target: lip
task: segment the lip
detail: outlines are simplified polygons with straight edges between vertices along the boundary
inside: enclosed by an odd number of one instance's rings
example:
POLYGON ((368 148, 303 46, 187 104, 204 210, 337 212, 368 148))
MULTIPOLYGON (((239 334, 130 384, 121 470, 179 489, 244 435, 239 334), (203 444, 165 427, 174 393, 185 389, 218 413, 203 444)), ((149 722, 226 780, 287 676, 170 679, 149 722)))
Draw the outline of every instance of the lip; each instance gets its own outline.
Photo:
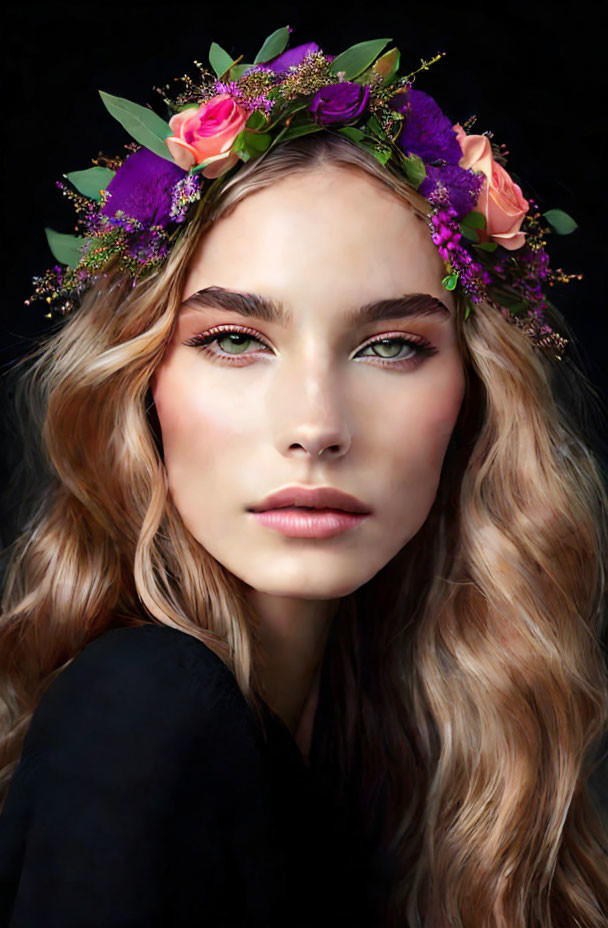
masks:
MULTIPOLYGON (((250 512, 259 513, 271 510, 277 510, 288 507, 310 507, 320 510, 331 510, 336 515, 348 513, 369 515, 371 511, 363 502, 351 495, 332 487, 318 487, 314 488, 303 486, 291 485, 271 494, 259 503, 249 508, 250 512)), ((314 516, 314 512, 307 515, 314 516)))
POLYGON ((250 513, 254 519, 262 525, 275 530, 289 537, 324 539, 333 537, 359 525, 368 517, 370 513, 357 513, 328 509, 315 511, 293 508, 282 508, 250 513))

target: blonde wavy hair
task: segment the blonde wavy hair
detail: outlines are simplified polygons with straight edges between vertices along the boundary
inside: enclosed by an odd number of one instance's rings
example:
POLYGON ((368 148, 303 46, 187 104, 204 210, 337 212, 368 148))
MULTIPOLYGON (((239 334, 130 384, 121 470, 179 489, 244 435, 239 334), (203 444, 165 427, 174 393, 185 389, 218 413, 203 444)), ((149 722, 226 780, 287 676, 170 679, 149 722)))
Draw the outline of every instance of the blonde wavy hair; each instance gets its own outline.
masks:
MULTIPOLYGON (((478 928, 605 928, 608 924, 608 826, 589 785, 608 724, 608 677, 602 643, 606 612, 607 496, 604 473, 588 432, 600 400, 584 372, 572 333, 556 309, 548 318, 571 342, 560 365, 542 355, 496 310, 482 302, 464 323, 462 297, 456 290, 458 339, 466 371, 466 396, 447 452, 436 499, 422 529, 375 577, 341 601, 327 645, 331 717, 320 741, 322 762, 339 795, 369 836, 393 852, 397 871, 385 914, 385 925, 478 928)), ((0 621, 0 795, 4 798, 33 712, 44 690, 85 645, 110 627, 156 621, 202 639, 231 669, 246 700, 258 714, 262 697, 257 623, 240 583, 189 534, 170 498, 149 383, 174 330, 187 267, 206 229, 250 194, 290 174, 331 165, 362 172, 389 188, 424 221, 430 205, 395 172, 341 136, 322 132, 279 145, 235 172, 188 225, 161 270, 132 288, 113 268, 88 291, 79 310, 55 325, 15 367, 14 414, 22 435, 25 480, 18 536, 4 551, 6 564, 0 621)))

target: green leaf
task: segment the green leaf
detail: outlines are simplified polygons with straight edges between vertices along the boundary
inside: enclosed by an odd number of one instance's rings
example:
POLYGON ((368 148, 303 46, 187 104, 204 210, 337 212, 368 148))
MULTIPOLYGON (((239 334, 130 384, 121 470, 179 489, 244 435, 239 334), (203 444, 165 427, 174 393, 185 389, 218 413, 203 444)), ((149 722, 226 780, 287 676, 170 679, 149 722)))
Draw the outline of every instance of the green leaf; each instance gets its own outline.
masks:
POLYGON ((231 151, 238 154, 243 160, 247 160, 260 154, 268 148, 272 140, 271 133, 253 133, 243 129, 236 137, 231 147, 231 151), (241 157, 244 153, 247 157, 241 157))
POLYGON ((107 167, 95 166, 88 169, 68 173, 63 176, 82 194, 87 197, 96 201, 100 201, 100 190, 105 189, 116 173, 107 167))
POLYGON ((565 235, 569 234, 578 228, 578 224, 566 213, 559 209, 552 209, 542 214, 548 221, 554 231, 561 235, 565 235))
MULTIPOLYGON (((201 171, 212 162, 208 161, 204 161, 189 169, 189 174, 194 174, 201 171)), ((211 179, 205 178, 206 181, 210 181, 211 179)), ((214 180, 217 178, 212 179, 214 180)))
POLYGON ((488 252, 494 252, 498 246, 498 243, 494 241, 495 242, 482 242, 476 243, 474 247, 481 249, 488 252))
POLYGON ((173 134, 169 124, 151 110, 131 101, 99 91, 102 101, 112 116, 117 119, 126 130, 137 142, 170 162, 175 163, 164 140, 173 134))
POLYGON ((341 134, 351 139, 356 142, 360 142, 361 140, 365 138, 365 132, 358 128, 353 126, 342 126, 337 131, 341 134))
POLYGON ((461 227, 465 226, 477 229, 486 229, 486 218, 484 214, 476 211, 472 211, 463 218, 460 223, 461 227))
POLYGON ((365 132, 354 126, 343 126, 336 131, 347 137, 357 144, 362 150, 373 155, 384 165, 391 158, 391 152, 390 148, 383 148, 379 150, 376 142, 368 137, 365 132))
POLYGON ((70 267, 75 266, 80 261, 82 248, 87 238, 60 233, 48 227, 45 227, 46 238, 50 249, 57 261, 70 267))
POLYGON ((258 52, 254 60, 254 64, 264 63, 282 53, 285 49, 289 39, 289 31, 288 27, 281 27, 266 38, 262 46, 258 52))
POLYGON ((398 49, 394 47, 376 60, 374 64, 357 77, 357 82, 364 85, 369 83, 380 74, 383 83, 389 83, 398 71, 400 57, 400 53, 398 49))
POLYGON ((352 80, 370 66, 391 39, 387 38, 365 41, 352 46, 334 58, 330 65, 329 72, 335 75, 340 71, 345 71, 345 80, 352 80))
POLYGON ((417 188, 426 176, 426 168, 422 159, 417 155, 412 153, 408 156, 402 156, 402 163, 409 181, 417 188))
POLYGON ((446 290, 450 291, 454 290, 457 284, 458 278, 458 274, 450 274, 442 279, 442 285, 446 290))
POLYGON ((300 125, 288 127, 284 134, 281 135, 281 141, 283 141, 312 133, 316 131, 320 131, 323 127, 313 122, 311 123, 307 123, 300 125))
POLYGON ((226 71, 230 68, 234 60, 219 44, 212 42, 210 46, 208 57, 209 62, 219 79, 226 71))
POLYGON ((470 314, 472 307, 470 302, 467 298, 466 303, 466 308, 464 316, 464 317, 465 322, 468 318, 470 314))
POLYGON ((373 70, 382 76, 384 83, 388 83, 395 75, 399 69, 400 59, 400 52, 398 48, 394 47, 381 56, 373 65, 373 70))
POLYGON ((231 147, 230 152, 237 153, 245 149, 244 130, 242 130, 235 138, 231 147))
POLYGON ((385 137, 385 132, 382 125, 379 120, 375 115, 371 115, 366 124, 367 128, 373 133, 378 136, 385 137))
POLYGON ((467 239, 477 244, 480 242, 478 230, 474 228, 465 225, 461 225, 460 230, 463 236, 467 239))
POLYGON ((368 146, 363 146, 374 155, 381 164, 385 165, 391 156, 391 151, 388 149, 379 150, 375 148, 368 146))
POLYGON ((508 291, 500 287, 489 287, 489 295, 498 303, 508 308, 511 313, 515 315, 521 314, 528 309, 528 304, 520 295, 512 291, 508 291))
POLYGON ((270 133, 251 133, 245 131, 245 139, 247 150, 253 155, 260 154, 268 148, 272 140, 272 137, 270 133))
POLYGON ((249 118, 245 124, 247 129, 257 130, 261 129, 267 125, 267 121, 266 117, 263 112, 259 110, 255 110, 249 118))
POLYGON ((238 81, 242 75, 245 70, 252 67, 252 63, 240 63, 232 66, 228 76, 231 81, 238 81))

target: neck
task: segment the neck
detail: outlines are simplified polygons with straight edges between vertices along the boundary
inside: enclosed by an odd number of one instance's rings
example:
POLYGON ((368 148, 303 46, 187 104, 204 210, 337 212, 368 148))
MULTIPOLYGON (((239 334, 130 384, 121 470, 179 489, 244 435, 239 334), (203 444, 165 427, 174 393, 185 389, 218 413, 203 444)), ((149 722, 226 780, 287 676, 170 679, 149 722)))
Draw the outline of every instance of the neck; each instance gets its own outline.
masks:
POLYGON ((250 599, 259 618, 258 633, 263 659, 261 675, 265 701, 284 722, 295 737, 299 730, 306 730, 305 717, 313 720, 317 702, 321 668, 329 631, 340 600, 295 600, 291 598, 274 596, 250 590, 250 599))

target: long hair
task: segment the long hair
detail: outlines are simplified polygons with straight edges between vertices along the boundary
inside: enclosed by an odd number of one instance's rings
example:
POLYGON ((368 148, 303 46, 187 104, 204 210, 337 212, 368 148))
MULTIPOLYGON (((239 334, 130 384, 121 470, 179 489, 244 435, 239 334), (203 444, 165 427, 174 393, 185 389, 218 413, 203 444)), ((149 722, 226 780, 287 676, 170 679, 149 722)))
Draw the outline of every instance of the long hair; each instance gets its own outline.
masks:
MULTIPOLYGON (((394 878, 381 922, 389 926, 487 928, 605 928, 608 924, 608 826, 589 786, 599 747, 608 730, 608 677, 602 643, 606 614, 607 493, 602 463, 593 448, 592 425, 602 411, 566 322, 556 308, 548 311, 549 321, 571 341, 559 364, 538 353, 519 329, 483 301, 464 322, 461 297, 456 291, 458 340, 467 377, 464 401, 445 458, 436 497, 423 527, 376 576, 341 601, 327 644, 331 717, 321 736, 320 756, 340 798, 371 844, 379 840, 394 862, 394 878)), ((256 616, 248 604, 242 583, 211 556, 187 530, 170 498, 149 383, 175 328, 187 266, 206 229, 248 195, 288 175, 328 165, 359 171, 388 188, 424 222, 430 207, 398 174, 344 138, 325 131, 279 145, 237 170, 189 223, 161 269, 133 288, 111 267, 86 294, 80 308, 44 337, 20 365, 13 403, 23 435, 23 460, 30 473, 18 537, 8 548, 0 627, 0 786, 5 796, 32 713, 47 686, 88 642, 112 626, 156 621, 200 638, 229 665, 247 702, 258 713, 262 696, 256 616)))

